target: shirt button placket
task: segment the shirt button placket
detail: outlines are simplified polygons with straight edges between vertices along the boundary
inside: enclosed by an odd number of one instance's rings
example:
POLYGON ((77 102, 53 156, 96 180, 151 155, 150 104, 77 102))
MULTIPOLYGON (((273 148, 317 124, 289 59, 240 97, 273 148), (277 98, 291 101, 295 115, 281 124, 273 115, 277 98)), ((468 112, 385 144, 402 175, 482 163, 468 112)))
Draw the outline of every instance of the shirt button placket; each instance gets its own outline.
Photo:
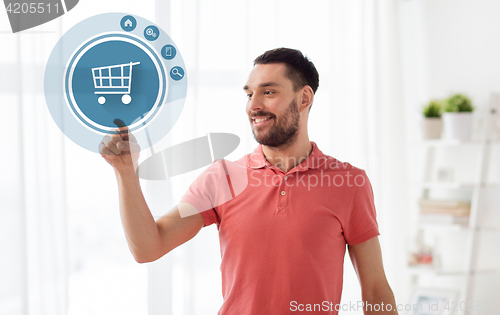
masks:
POLYGON ((283 215, 287 214, 286 208, 288 204, 288 195, 289 191, 287 191, 287 186, 285 182, 288 178, 288 176, 284 176, 279 188, 278 203, 276 211, 276 214, 283 215))

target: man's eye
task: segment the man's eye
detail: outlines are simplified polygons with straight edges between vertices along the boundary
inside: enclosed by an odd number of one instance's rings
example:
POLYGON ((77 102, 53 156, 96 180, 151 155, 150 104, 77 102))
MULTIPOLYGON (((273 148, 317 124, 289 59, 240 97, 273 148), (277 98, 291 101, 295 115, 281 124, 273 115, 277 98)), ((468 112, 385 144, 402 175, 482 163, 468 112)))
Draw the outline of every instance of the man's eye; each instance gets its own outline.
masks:
POLYGON ((271 91, 265 91, 264 94, 269 95, 273 94, 275 92, 271 91))
POLYGON ((252 95, 253 94, 247 94, 247 96, 249 99, 252 95))

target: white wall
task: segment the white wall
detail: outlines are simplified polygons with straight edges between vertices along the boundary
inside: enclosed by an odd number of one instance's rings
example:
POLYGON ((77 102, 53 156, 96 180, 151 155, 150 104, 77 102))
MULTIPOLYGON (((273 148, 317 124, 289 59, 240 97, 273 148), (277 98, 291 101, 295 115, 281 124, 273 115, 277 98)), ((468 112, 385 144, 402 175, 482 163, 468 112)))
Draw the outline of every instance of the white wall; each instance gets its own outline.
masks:
MULTIPOLYGON (((474 131, 473 138, 478 138, 482 122, 483 111, 488 104, 491 91, 500 91, 500 22, 498 16, 500 9, 500 1, 481 0, 400 0, 401 45, 403 60, 404 105, 406 109, 409 165, 413 166, 410 173, 412 182, 416 182, 421 179, 423 161, 420 149, 417 144, 420 136, 421 107, 432 98, 443 98, 458 92, 469 95, 477 109, 474 114, 474 131)), ((477 155, 473 153, 473 147, 449 149, 438 156, 438 165, 445 165, 451 161, 456 167, 456 177, 468 180, 473 176, 477 155)), ((496 275, 477 276, 475 301, 496 302, 492 292, 497 292, 500 288, 500 276, 496 275)), ((498 230, 493 233, 485 233, 481 243, 480 258, 480 265, 499 265, 498 245, 493 245, 492 240, 498 242, 499 234, 498 230)), ((456 241, 464 236, 447 232, 440 238, 445 239, 441 245, 447 249, 447 261, 460 262, 464 246, 456 241)), ((488 190, 488 205, 486 221, 499 222, 499 206, 498 197, 499 188, 488 190)), ((500 145, 496 143, 492 149, 489 177, 492 181, 498 181, 500 173, 498 165, 500 145)), ((449 277, 444 279, 438 278, 427 279, 425 285, 440 285, 453 288, 459 281, 449 277)), ((416 211, 415 201, 419 198, 419 191, 416 185, 412 191, 412 198, 409 202, 409 207, 416 211)), ((476 314, 495 314, 490 311, 476 314)))

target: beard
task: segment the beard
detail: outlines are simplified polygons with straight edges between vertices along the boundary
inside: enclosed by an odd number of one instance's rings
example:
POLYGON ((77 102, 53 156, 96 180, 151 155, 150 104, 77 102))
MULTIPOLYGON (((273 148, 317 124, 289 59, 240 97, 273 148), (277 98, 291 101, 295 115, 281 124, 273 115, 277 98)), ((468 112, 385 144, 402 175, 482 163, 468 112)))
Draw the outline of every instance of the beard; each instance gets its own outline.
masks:
POLYGON ((256 112, 253 116, 269 116, 274 120, 272 126, 266 131, 257 132, 255 131, 262 127, 254 127, 252 119, 250 119, 254 139, 259 143, 266 146, 275 147, 286 147, 293 143, 297 137, 298 133, 300 115, 297 106, 297 102, 295 98, 290 104, 284 114, 279 117, 271 113, 260 111, 256 112))

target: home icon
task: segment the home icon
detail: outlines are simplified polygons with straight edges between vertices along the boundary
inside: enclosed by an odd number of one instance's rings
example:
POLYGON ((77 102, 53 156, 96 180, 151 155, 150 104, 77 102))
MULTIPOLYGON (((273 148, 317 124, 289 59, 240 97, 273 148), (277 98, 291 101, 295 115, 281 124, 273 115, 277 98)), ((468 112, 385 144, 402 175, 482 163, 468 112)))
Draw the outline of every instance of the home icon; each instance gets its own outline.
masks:
POLYGON ((130 15, 126 15, 121 19, 120 24, 121 27, 124 31, 129 32, 133 31, 136 27, 137 26, 137 22, 135 18, 134 17, 130 15))

